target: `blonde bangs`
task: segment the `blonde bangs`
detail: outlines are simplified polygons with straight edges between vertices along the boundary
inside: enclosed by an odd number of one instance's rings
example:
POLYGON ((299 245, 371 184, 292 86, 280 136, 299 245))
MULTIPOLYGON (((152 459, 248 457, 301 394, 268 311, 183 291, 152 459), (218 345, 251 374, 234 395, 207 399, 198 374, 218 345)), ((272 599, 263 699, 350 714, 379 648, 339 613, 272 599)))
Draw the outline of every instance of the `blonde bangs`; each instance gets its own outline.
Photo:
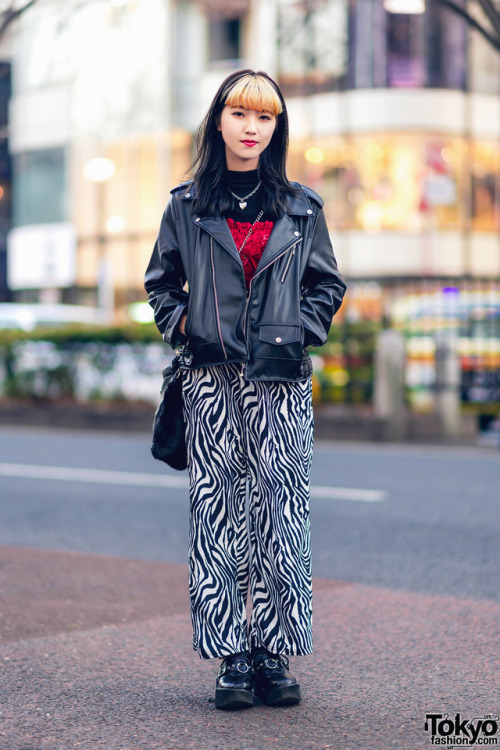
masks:
POLYGON ((239 107, 260 112, 266 111, 276 116, 281 114, 283 108, 279 97, 272 85, 267 79, 257 75, 255 76, 249 75, 241 78, 230 91, 225 102, 226 105, 232 107, 239 107))

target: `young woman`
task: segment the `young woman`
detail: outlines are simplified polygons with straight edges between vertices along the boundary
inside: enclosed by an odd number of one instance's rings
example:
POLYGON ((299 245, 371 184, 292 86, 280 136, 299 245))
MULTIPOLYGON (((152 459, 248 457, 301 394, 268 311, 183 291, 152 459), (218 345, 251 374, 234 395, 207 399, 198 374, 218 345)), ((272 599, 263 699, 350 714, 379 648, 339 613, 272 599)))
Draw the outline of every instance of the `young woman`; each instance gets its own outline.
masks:
POLYGON ((183 393, 190 491, 189 586, 195 649, 202 658, 223 658, 216 679, 216 707, 238 708, 252 705, 255 691, 269 706, 299 703, 301 696, 298 681, 290 674, 287 656, 312 653, 312 593, 310 547, 309 484, 313 442, 313 420, 311 396, 311 361, 305 347, 324 344, 333 316, 341 304, 345 288, 334 257, 319 196, 313 190, 287 180, 288 119, 284 100, 276 83, 264 73, 243 70, 229 76, 220 87, 199 130, 192 180, 173 189, 146 274, 145 285, 159 331, 173 348, 184 346, 183 393), (248 625, 246 610, 248 589, 253 609, 248 625))

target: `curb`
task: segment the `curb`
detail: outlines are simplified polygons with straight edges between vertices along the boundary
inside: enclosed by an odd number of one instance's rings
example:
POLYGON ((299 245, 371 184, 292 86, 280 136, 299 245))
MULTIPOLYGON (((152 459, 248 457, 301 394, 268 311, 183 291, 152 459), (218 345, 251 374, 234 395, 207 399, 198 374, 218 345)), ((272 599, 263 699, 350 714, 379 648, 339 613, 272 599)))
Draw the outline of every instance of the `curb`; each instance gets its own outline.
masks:
MULTIPOLYGON (((316 405, 314 410, 315 438, 323 440, 362 441, 375 442, 393 442, 474 446, 478 445, 477 421, 472 415, 462 416, 461 434, 453 437, 445 435, 436 415, 406 413, 399 433, 395 434, 387 420, 376 416, 368 408, 359 408, 342 405, 323 404, 316 405)), ((95 403, 68 401, 6 400, 0 403, 0 425, 32 426, 129 432, 151 432, 156 405, 144 402, 105 402, 95 403)))

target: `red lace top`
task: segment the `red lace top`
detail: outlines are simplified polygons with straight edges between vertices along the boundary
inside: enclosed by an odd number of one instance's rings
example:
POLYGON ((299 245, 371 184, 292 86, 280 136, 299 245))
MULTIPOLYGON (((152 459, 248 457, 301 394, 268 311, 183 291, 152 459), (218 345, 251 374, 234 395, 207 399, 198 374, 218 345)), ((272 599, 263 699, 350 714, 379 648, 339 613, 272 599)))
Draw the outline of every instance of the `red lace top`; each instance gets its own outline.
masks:
MULTIPOLYGON (((254 226, 252 233, 248 239, 240 255, 244 271, 246 285, 248 289, 250 283, 271 233, 274 225, 272 221, 257 222, 254 226)), ((228 217, 227 222, 237 248, 239 249, 243 243, 252 225, 252 222, 238 222, 228 217)))

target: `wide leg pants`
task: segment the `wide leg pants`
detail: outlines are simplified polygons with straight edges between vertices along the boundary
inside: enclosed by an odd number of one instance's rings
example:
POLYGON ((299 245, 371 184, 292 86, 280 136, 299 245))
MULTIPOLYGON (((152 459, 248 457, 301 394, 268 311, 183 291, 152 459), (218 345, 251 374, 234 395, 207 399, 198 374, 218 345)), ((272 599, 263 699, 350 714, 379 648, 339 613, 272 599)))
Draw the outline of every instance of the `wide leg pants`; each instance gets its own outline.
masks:
POLYGON ((222 365, 183 371, 183 393, 190 488, 189 586, 194 648, 202 658, 215 658, 261 646, 276 654, 297 655, 312 653, 312 595, 310 539, 309 488, 313 441, 311 381, 287 383, 244 381, 237 365, 222 365), (246 604, 249 588, 252 602, 251 621, 247 628, 246 604))

